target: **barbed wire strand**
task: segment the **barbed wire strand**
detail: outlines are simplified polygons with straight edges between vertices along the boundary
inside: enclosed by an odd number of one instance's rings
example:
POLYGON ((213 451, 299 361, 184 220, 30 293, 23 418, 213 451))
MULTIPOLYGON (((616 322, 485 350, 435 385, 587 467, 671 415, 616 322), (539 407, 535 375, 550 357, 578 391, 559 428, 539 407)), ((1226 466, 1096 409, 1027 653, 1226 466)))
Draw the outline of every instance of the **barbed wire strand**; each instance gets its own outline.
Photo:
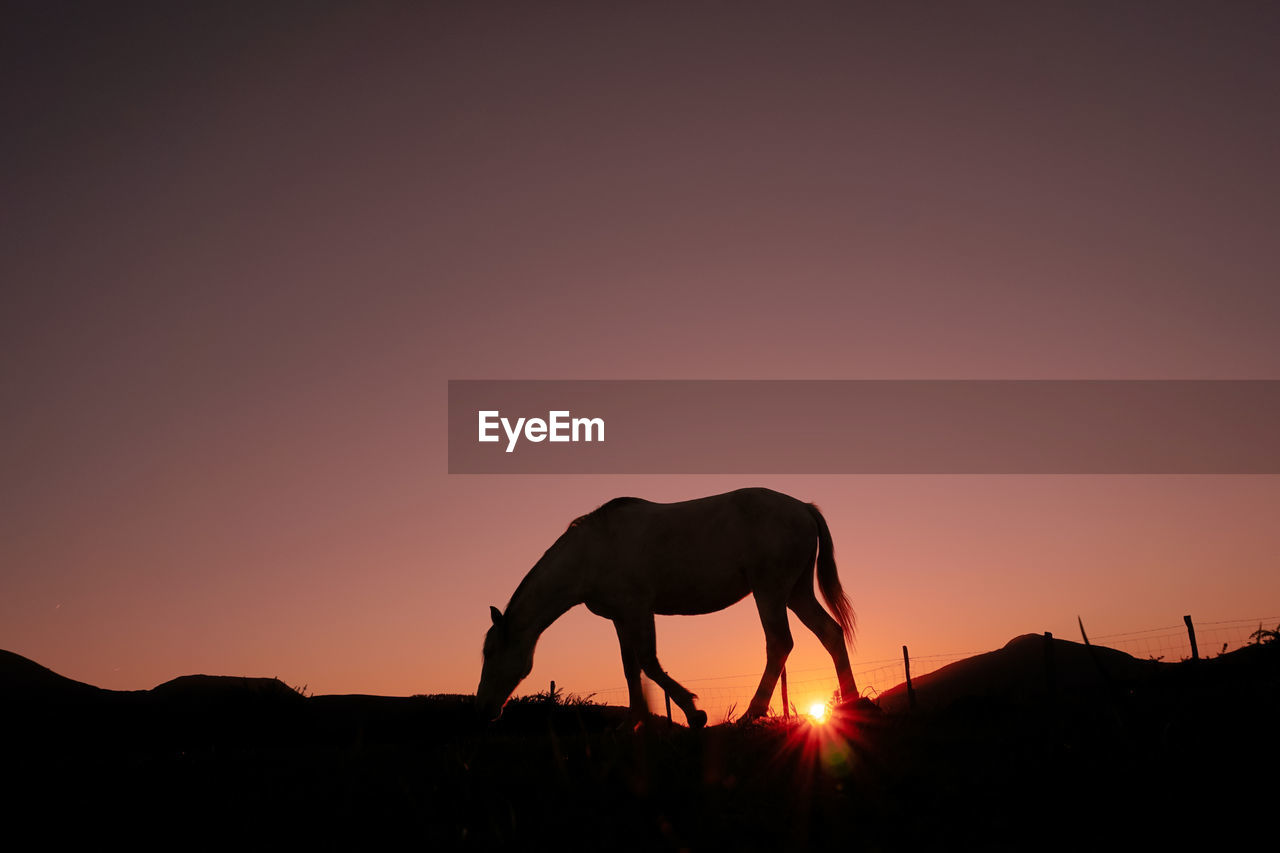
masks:
MULTIPOLYGON (((1191 653, 1189 640, 1184 624, 1099 635, 1089 640, 1095 645, 1106 645, 1119 651, 1150 659, 1189 658, 1191 653)), ((1197 644, 1206 654, 1215 654, 1246 645, 1261 625, 1264 630, 1271 626, 1280 626, 1280 616, 1273 616, 1196 622, 1197 644)), ((706 703, 719 706, 742 706, 759 683, 759 672, 684 678, 682 683, 706 703)), ((859 668, 854 670, 855 679, 864 690, 879 693, 905 682, 905 670, 902 658, 884 658, 859 662, 859 668)), ((806 678, 802 676, 825 671, 827 667, 818 666, 790 671, 789 691, 792 698, 834 693, 839 682, 834 673, 822 677, 806 678)), ((914 679, 929 674, 951 663, 991 651, 909 655, 914 679)), ((626 686, 609 686, 582 694, 601 697, 630 695, 626 686)))

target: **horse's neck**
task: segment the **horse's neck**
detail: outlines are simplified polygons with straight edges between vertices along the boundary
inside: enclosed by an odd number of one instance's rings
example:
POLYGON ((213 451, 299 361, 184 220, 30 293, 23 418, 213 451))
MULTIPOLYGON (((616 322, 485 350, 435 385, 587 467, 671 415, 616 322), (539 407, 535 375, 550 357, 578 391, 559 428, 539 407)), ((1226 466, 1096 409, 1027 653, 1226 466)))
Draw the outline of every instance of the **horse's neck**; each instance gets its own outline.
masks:
POLYGON ((544 560, 533 567, 516 592, 508 606, 506 617, 515 630, 534 640, 565 612, 583 601, 579 589, 580 585, 573 571, 574 566, 563 561, 544 560))

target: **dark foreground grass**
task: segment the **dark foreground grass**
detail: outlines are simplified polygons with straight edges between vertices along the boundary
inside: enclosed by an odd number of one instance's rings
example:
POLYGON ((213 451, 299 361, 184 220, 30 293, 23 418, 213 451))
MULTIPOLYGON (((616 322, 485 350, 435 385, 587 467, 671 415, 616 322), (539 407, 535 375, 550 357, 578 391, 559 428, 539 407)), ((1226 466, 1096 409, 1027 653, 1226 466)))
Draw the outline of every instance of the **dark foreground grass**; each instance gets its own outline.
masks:
POLYGON ((1277 795, 1278 647, 1231 666, 1186 665, 1160 681, 1103 694, 1044 696, 1015 703, 975 700, 930 713, 882 715, 873 707, 854 707, 827 725, 773 722, 693 731, 659 720, 633 731, 619 709, 541 702, 512 707, 497 725, 475 722, 465 697, 335 697, 161 701, 141 695, 128 702, 17 708, 7 754, 9 826, 32 822, 48 836, 118 837, 158 846, 211 842, 257 845, 277 842, 347 848, 388 844, 419 849, 842 849, 935 849, 1186 848, 1205 840, 1217 850, 1255 832, 1267 834, 1277 795))

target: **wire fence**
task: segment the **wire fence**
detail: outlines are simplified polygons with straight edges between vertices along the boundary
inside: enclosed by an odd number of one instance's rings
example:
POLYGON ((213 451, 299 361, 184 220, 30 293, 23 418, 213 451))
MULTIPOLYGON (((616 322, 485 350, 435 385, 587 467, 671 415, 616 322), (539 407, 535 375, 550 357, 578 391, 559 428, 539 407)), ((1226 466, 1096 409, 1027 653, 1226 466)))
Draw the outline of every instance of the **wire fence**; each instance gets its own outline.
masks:
MULTIPOLYGON (((1125 652, 1137 658, 1172 662, 1192 657, 1190 636, 1186 626, 1179 624, 1135 631, 1089 637, 1091 643, 1125 652)), ((680 680, 682 684, 698 696, 700 705, 715 722, 742 715, 760 680, 760 672, 680 680)), ((1280 616, 1194 623, 1199 657, 1210 657, 1236 649, 1257 640, 1258 631, 1280 629, 1280 616)), ((789 702, 801 713, 807 711, 811 703, 825 702, 835 694, 838 684, 834 670, 829 666, 788 671, 789 702)), ((862 695, 872 698, 907 681, 904 660, 900 657, 859 662, 853 673, 862 695)), ((955 662, 990 650, 979 652, 909 655, 912 680, 955 662)), ((624 686, 591 691, 594 701, 612 705, 628 705, 628 689, 624 686)), ((651 707, 660 707, 663 697, 662 690, 646 681, 651 707)), ((770 713, 781 713, 780 689, 776 687, 770 713)))
MULTIPOLYGON (((1096 644, 1123 651, 1135 657, 1173 662, 1192 657, 1189 633, 1185 625, 1172 625, 1147 630, 1090 637, 1090 641, 1096 644)), ((1208 657, 1236 649, 1250 642, 1258 631, 1276 629, 1280 621, 1280 616, 1210 622, 1194 622, 1199 656, 1208 657)))

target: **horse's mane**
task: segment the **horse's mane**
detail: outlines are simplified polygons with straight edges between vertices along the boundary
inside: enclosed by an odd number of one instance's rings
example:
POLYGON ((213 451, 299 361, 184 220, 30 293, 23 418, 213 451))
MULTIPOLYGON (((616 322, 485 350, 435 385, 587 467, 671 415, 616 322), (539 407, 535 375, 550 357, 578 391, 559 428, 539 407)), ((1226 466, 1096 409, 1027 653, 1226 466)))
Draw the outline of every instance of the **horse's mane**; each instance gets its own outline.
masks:
POLYGON ((571 521, 562 535, 547 549, 539 560, 517 587, 507 605, 509 610, 511 602, 517 599, 522 592, 540 563, 560 548, 575 530, 594 526, 607 516, 611 510, 623 506, 647 502, 643 499, 632 497, 619 497, 610 500, 593 510, 571 521))
POLYGON ((578 516, 570 522, 556 541, 543 554, 516 587, 516 592, 511 593, 511 601, 507 601, 507 609, 511 608, 511 602, 516 600, 524 590, 534 572, 540 563, 563 546, 564 542, 573 531, 582 528, 589 528, 598 524, 613 510, 621 506, 627 506, 633 503, 645 503, 644 498, 620 497, 603 503, 586 514, 578 516))

